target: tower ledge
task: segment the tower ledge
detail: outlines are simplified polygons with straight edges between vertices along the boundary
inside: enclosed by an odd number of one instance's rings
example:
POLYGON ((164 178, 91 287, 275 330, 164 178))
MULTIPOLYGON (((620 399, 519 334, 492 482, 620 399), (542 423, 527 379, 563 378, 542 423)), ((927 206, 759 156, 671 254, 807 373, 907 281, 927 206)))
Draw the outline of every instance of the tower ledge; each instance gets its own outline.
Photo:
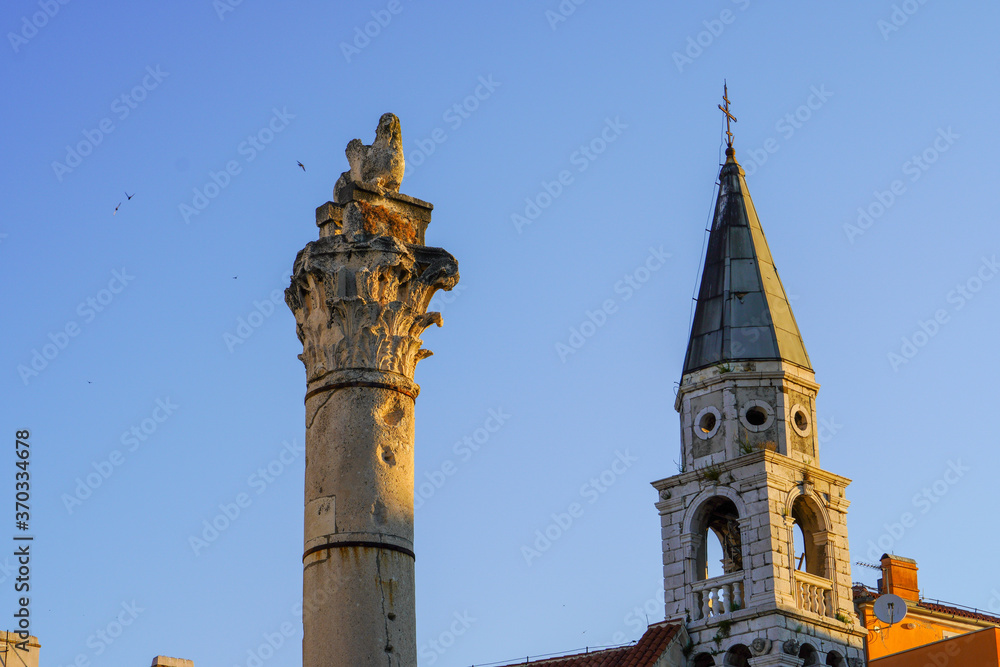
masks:
POLYGON ((777 361, 758 361, 715 365, 685 374, 682 378, 675 399, 674 409, 680 413, 683 398, 685 394, 698 391, 724 380, 749 381, 776 380, 791 380, 817 393, 821 385, 815 382, 813 372, 796 365, 777 361))

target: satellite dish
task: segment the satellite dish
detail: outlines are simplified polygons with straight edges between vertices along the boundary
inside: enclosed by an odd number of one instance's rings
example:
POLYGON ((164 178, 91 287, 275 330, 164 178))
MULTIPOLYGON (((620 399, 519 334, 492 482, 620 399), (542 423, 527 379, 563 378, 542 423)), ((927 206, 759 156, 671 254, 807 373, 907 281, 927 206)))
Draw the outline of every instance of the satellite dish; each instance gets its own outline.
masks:
POLYGON ((899 596, 892 594, 886 594, 881 596, 874 602, 873 611, 876 617, 884 623, 891 625, 899 622, 906 616, 907 610, 906 602, 899 596))

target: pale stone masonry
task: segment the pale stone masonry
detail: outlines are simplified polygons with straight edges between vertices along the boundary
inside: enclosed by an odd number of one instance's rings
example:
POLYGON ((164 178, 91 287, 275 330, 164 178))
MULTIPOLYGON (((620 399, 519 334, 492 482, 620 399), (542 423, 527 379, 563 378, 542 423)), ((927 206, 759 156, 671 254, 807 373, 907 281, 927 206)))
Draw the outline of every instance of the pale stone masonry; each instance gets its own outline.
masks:
POLYGON ((153 659, 151 667, 194 667, 193 661, 185 659, 181 659, 165 656, 157 656, 153 659))
POLYGON ((398 192, 404 169, 399 120, 390 113, 380 119, 376 139, 370 147, 354 139, 346 149, 351 168, 337 181, 333 199, 316 210, 320 236, 298 253, 286 301, 294 313, 306 371, 306 448, 303 601, 303 667, 413 666, 417 665, 413 537, 414 485, 414 403, 420 388, 413 380, 416 363, 432 353, 422 348, 421 333, 432 324, 441 324, 440 314, 425 311, 436 290, 453 288, 459 280, 457 260, 444 250, 423 245, 433 206, 398 192))
POLYGON ((6 631, 0 631, 0 652, 1 662, 8 667, 39 667, 39 657, 40 645, 37 637, 30 635, 24 640, 18 632, 6 631))
POLYGON ((854 612, 846 520, 848 505, 844 492, 850 480, 820 469, 815 400, 819 387, 740 169, 731 146, 720 174, 719 192, 684 369, 675 404, 681 427, 681 474, 652 483, 658 492, 661 521, 666 619, 685 623, 690 637, 688 665, 837 665, 853 667, 864 663, 864 633, 854 612), (717 540, 722 551, 722 574, 709 578, 708 540, 717 540), (800 529, 804 542, 800 559, 795 556, 795 532, 800 529))

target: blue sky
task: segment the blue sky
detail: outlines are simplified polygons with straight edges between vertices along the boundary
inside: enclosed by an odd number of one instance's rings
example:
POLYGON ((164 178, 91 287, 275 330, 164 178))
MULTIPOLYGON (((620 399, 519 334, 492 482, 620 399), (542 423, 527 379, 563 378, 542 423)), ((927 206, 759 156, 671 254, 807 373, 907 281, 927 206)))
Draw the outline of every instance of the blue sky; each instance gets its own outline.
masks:
MULTIPOLYGON (((1000 612, 1000 578, 987 574, 1000 546, 990 494, 1000 457, 993 423, 1000 296, 995 186, 999 8, 990 3, 882 2, 774 6, 753 0, 690 4, 585 1, 292 3, 16 1, 0 10, 5 41, 0 66, 5 86, 0 232, 4 342, 0 356, 8 469, 1 491, 13 499, 14 431, 31 430, 32 632, 41 638, 43 664, 143 664, 159 653, 192 659, 199 665, 247 665, 267 636, 294 627, 262 664, 292 666, 302 661, 295 606, 301 595, 304 376, 291 314, 281 299, 296 252, 317 235, 313 210, 331 198, 350 138, 370 142, 382 112, 400 116, 408 168, 402 191, 436 205, 426 242, 452 251, 462 268, 459 289, 436 302, 445 324, 423 335, 435 355, 417 368, 417 482, 426 484, 416 516, 420 665, 470 665, 633 639, 662 615, 659 528, 651 481, 675 474, 680 434, 673 389, 682 365, 713 187, 723 149, 720 101, 725 78, 736 118, 736 150, 819 381, 823 467, 853 479, 849 523, 853 561, 889 550, 918 560, 923 595, 1000 612), (574 502, 584 510, 536 559, 521 550, 574 502), (195 538, 243 494, 245 507, 213 538, 194 548, 195 538), (99 638, 124 610, 131 624, 109 642, 99 638), (574 329, 597 319, 601 324, 569 354, 574 329), (480 430, 494 412, 505 424, 485 439, 480 430), (621 474, 599 481, 617 459, 621 474), (657 270, 636 274, 653 255, 657 270)), ((3 614, 14 612, 13 577, 2 569, 3 614)), ((873 585, 875 572, 856 567, 854 578, 873 585)))

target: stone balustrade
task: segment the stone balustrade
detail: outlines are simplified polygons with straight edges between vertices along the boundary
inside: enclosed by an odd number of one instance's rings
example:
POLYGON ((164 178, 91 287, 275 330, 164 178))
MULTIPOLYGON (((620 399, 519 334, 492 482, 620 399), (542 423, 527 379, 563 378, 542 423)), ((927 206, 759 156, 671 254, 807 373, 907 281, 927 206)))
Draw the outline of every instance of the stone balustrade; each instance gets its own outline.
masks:
POLYGON ((744 606, 744 571, 739 571, 694 583, 692 589, 694 600, 692 612, 692 620, 710 620, 727 615, 744 606))
POLYGON ((797 605, 800 609, 823 616, 833 616, 836 611, 832 603, 833 583, 828 579, 801 571, 795 571, 794 584, 797 605))

